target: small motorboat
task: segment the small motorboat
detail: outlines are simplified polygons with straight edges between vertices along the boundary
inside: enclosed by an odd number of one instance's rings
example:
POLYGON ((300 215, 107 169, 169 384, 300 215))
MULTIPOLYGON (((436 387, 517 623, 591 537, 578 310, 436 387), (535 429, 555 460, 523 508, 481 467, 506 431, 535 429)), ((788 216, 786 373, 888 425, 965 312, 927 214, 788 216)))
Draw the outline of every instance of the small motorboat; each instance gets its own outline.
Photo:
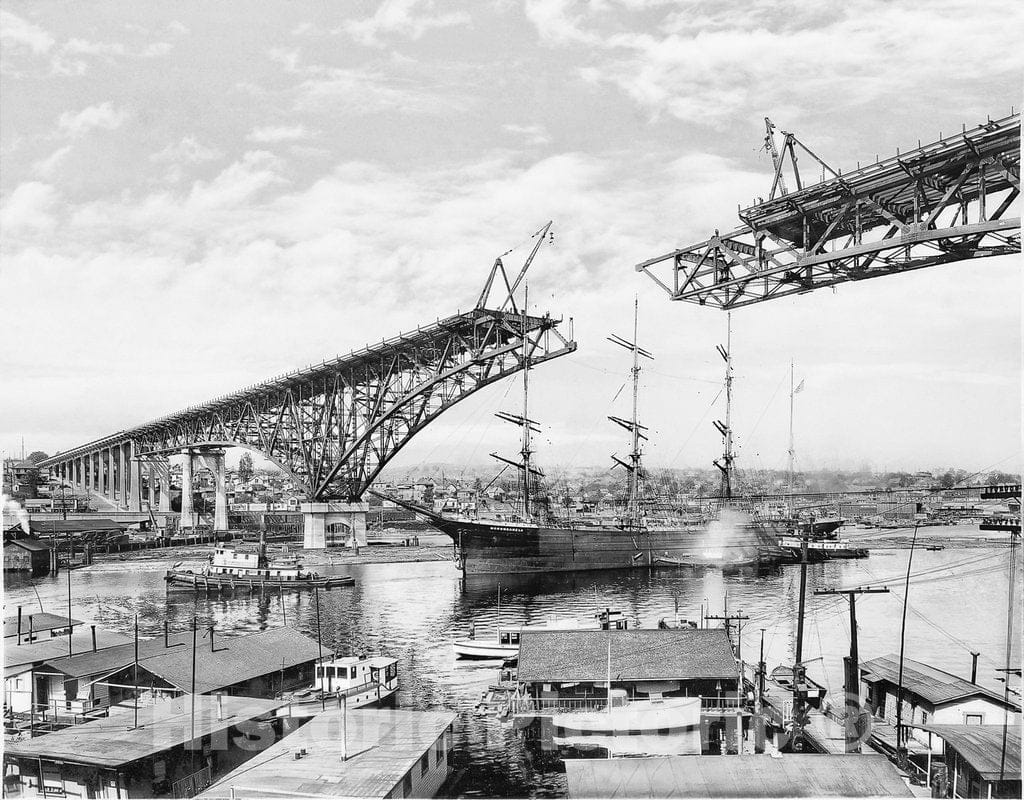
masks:
POLYGON ((398 689, 397 659, 379 655, 340 656, 333 654, 316 662, 314 686, 287 693, 281 697, 289 703, 278 711, 278 716, 300 716, 317 713, 326 705, 337 706, 345 703, 349 709, 383 704, 396 694, 398 689))
POLYGON ((524 625, 499 626, 494 639, 476 639, 475 634, 475 627, 471 627, 469 638, 456 640, 453 645, 457 657, 469 659, 517 659, 519 650, 520 635, 523 630, 535 629, 558 630, 576 630, 595 627, 601 630, 628 630, 628 621, 621 611, 606 609, 595 615, 596 622, 581 623, 577 618, 566 619, 550 618, 543 623, 524 625))

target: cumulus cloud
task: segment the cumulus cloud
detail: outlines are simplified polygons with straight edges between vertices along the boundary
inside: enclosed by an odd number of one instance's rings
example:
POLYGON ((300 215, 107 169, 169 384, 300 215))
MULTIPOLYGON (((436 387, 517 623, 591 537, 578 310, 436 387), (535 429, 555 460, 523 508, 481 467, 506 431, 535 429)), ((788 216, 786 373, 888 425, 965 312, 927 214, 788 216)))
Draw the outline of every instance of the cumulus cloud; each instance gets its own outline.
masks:
POLYGON ((719 124, 754 104, 769 108, 787 102, 796 85, 804 98, 854 105, 900 95, 907 75, 927 75, 934 84, 1020 70, 1024 62, 1015 36, 1024 20, 1021 4, 1002 0, 999 12, 1008 23, 993 28, 990 16, 976 13, 975 5, 964 0, 940 0, 928 6, 911 7, 874 0, 858 0, 839 6, 819 6, 789 0, 749 3, 699 3, 682 11, 670 4, 657 9, 656 24, 650 25, 652 10, 626 2, 583 6, 570 0, 527 0, 526 17, 533 23, 541 40, 555 47, 587 47, 588 54, 578 73, 589 82, 617 87, 655 117, 666 113, 683 120, 719 124), (988 41, 984 52, 977 50, 978 41, 988 41))
POLYGON ((50 155, 33 163, 32 167, 33 173, 39 177, 46 179, 52 177, 60 164, 72 149, 72 145, 67 145, 59 148, 50 155))
POLYGON ((52 213, 57 196, 55 189, 48 184, 34 181, 20 184, 13 190, 0 207, 0 227, 4 230, 5 236, 17 238, 19 234, 37 232, 41 233, 52 229, 56 223, 52 213))
POLYGON ((544 126, 540 124, 525 125, 515 124, 506 124, 501 127, 508 133, 518 135, 522 137, 529 143, 533 145, 542 145, 550 142, 550 138, 544 126))
POLYGON ((357 42, 366 46, 384 47, 386 37, 402 37, 414 40, 419 39, 429 30, 466 24, 470 21, 467 13, 459 11, 451 12, 439 12, 433 0, 384 0, 371 17, 346 22, 341 29, 357 42))
POLYGON ((44 55, 49 52, 55 43, 54 37, 44 29, 25 19, 5 10, 0 10, 0 41, 4 46, 16 49, 26 49, 37 55, 44 55))
POLYGON ((295 125, 289 126, 279 125, 277 126, 263 126, 255 128, 245 137, 249 141, 260 143, 269 143, 299 140, 309 138, 310 132, 302 125, 295 125))
POLYGON ((128 118, 128 111, 116 108, 109 102, 87 107, 78 112, 63 112, 58 119, 58 127, 67 135, 73 138, 79 138, 94 130, 114 130, 120 127, 128 118))

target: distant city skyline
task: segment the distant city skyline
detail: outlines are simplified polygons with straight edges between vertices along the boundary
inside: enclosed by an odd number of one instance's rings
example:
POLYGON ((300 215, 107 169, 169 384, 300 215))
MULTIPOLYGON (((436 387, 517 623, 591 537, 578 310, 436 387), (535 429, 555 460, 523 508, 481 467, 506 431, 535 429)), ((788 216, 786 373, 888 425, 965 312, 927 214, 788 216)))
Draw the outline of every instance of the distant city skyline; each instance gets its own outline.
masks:
MULTIPOLYGON (((726 314, 671 301, 632 265, 736 224, 736 208, 769 193, 772 163, 761 147, 765 115, 842 170, 1006 113, 1020 102, 1020 3, 895 5, 859 0, 835 8, 781 0, 753 5, 501 2, 444 10, 427 1, 392 0, 366 15, 345 6, 284 4, 252 12, 242 3, 165 5, 115 2, 89 8, 11 1, 1 11, 0 203, 4 394, 0 398, 0 440, 8 450, 64 450, 472 306, 494 259, 553 218, 554 243, 543 247, 530 273, 531 308, 573 318, 579 351, 531 371, 531 414, 543 423, 536 458, 551 467, 608 464, 628 443, 606 416, 627 414, 628 356, 604 337, 631 332, 633 297, 640 301, 639 340, 657 356, 642 372, 640 414, 652 433, 645 457, 651 467, 709 467, 722 448, 711 421, 723 414, 718 343, 725 341, 726 314)), ((795 438, 798 468, 1021 470, 1021 261, 1007 257, 946 265, 752 306, 732 313, 738 464, 748 469, 785 468, 790 360, 806 388, 796 399, 795 438)), ((489 452, 515 453, 517 432, 492 416, 519 406, 518 376, 472 395, 427 427, 391 463, 400 470, 437 459, 483 464, 489 452)), ((520 245, 506 259, 517 267, 526 253, 520 245)))

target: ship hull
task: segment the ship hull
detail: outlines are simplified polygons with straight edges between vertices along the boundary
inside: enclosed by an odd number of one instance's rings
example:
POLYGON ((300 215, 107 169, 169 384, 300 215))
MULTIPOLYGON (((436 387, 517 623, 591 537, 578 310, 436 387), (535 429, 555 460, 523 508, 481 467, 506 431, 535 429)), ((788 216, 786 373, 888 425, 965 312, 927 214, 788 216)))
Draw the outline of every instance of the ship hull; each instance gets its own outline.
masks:
POLYGON ((681 566, 737 566, 776 562, 783 555, 771 537, 755 524, 744 525, 734 533, 729 544, 710 550, 706 536, 707 527, 703 525, 635 531, 607 527, 582 527, 576 528, 453 519, 436 516, 430 522, 452 538, 461 567, 466 574, 540 573, 681 566))
POLYGON ((355 579, 349 576, 333 576, 283 581, 272 578, 253 578, 197 573, 187 570, 168 570, 164 578, 169 587, 184 587, 207 590, 231 590, 262 591, 270 589, 275 590, 330 589, 354 585, 355 579))

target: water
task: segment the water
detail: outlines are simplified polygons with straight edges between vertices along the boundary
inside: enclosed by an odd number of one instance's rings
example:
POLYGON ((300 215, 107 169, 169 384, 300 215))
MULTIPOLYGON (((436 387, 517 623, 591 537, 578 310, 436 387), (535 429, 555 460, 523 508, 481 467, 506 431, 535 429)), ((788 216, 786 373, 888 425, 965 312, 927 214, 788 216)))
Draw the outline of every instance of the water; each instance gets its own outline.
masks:
MULTIPOLYGON (((768 668, 792 661, 800 567, 788 566, 760 574, 753 570, 687 569, 611 571, 562 575, 483 577, 462 581, 451 562, 351 565, 332 570, 354 575, 357 586, 320 593, 320 627, 325 648, 386 652, 400 659, 399 707, 457 711, 454 794, 465 796, 565 796, 565 776, 556 755, 523 744, 508 725, 472 714, 485 687, 497 680, 497 663, 456 661, 450 644, 475 623, 478 637, 489 635, 501 623, 542 621, 550 615, 586 617, 608 606, 649 627, 672 615, 677 604, 681 615, 696 620, 703 604, 713 614, 722 614, 727 591, 729 612, 750 616, 741 633, 742 658, 756 662, 762 627, 768 668), (501 584, 500 618, 497 609, 497 584, 501 584)), ((1006 629, 1008 549, 992 547, 915 551, 906 641, 906 656, 969 677, 972 650, 980 651, 978 682, 1001 692, 996 669, 1003 666, 1006 629)), ((72 572, 72 614, 130 636, 136 612, 144 635, 161 636, 165 615, 173 630, 186 630, 194 613, 223 632, 254 632, 286 623, 316 637, 317 617, 312 593, 293 593, 260 599, 246 596, 205 598, 186 591, 167 591, 163 578, 166 561, 115 561, 72 572)), ((809 565, 804 653, 811 675, 838 694, 842 688, 842 659, 849 649, 849 618, 846 597, 813 595, 815 589, 887 584, 893 593, 861 596, 857 603, 861 660, 898 651, 902 590, 909 550, 876 550, 869 559, 809 565)), ((7 582, 6 615, 20 605, 57 612, 67 608, 66 572, 55 578, 7 582)), ((1019 585, 1013 662, 1019 666, 1019 585)))

